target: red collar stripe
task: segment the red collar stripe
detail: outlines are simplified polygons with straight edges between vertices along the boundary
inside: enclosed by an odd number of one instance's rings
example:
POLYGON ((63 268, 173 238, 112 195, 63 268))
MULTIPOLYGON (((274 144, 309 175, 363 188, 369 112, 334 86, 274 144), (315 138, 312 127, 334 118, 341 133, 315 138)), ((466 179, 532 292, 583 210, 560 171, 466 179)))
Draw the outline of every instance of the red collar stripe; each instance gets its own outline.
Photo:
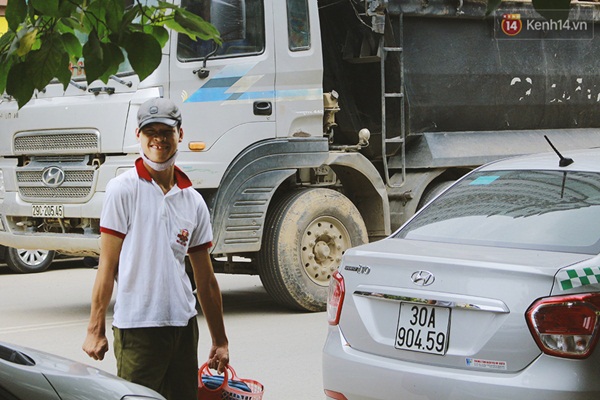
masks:
MULTIPOLYGON (((192 186, 192 182, 188 177, 179 167, 175 166, 174 174, 176 179, 177 185, 180 189, 184 189, 192 186)), ((140 156, 135 162, 135 166, 139 177, 151 183, 152 179, 149 172, 144 165, 142 158, 140 156)))

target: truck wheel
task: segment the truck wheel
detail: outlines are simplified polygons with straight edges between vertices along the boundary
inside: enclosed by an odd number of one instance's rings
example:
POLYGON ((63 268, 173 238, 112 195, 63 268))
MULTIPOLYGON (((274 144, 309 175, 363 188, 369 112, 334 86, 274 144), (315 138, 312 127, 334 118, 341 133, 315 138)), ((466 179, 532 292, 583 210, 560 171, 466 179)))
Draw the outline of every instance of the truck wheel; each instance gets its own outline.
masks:
POLYGON ((451 185, 457 181, 451 180, 453 181, 441 181, 433 184, 428 188, 426 190, 420 200, 418 205, 417 210, 421 209, 422 207, 446 189, 451 185))
POLYGON ((9 246, 6 251, 5 261, 8 267, 13 271, 17 273, 28 273, 41 272, 47 270, 53 261, 55 253, 54 251, 44 250, 16 249, 9 246))
POLYGON ((366 226, 359 212, 351 201, 339 192, 324 188, 301 189, 290 193, 276 204, 267 216, 262 247, 258 257, 258 269, 261 280, 266 290, 277 302, 290 308, 305 311, 321 311, 325 309, 328 291, 329 280, 333 272, 339 267, 342 256, 347 249, 367 242, 368 238, 366 226))

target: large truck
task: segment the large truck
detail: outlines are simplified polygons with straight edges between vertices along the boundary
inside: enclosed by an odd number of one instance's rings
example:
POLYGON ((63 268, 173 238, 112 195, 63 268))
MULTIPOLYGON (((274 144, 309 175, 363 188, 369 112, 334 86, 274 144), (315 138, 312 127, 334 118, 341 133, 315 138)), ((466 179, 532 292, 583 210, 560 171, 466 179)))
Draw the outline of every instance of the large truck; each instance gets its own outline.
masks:
MULTIPOLYGON (((17 249, 0 245, 0 261, 4 261, 12 271, 18 273, 22 273, 41 272, 46 270, 51 265, 55 255, 54 251, 50 251, 42 249, 17 249)), ((8 31, 8 25, 5 16, 5 12, 7 0, 0 0, 0 36, 8 31)))
POLYGON ((163 51, 163 59, 158 69, 142 82, 126 63, 108 83, 85 84, 85 61, 73 66, 73 80, 65 91, 60 83, 52 83, 21 108, 6 94, 0 104, 0 244, 13 247, 55 250, 67 255, 99 255, 99 218, 107 181, 131 167, 140 153, 135 133, 137 108, 147 99, 160 96, 172 98, 182 109, 185 135, 177 161, 210 206, 214 235, 212 254, 216 272, 235 274, 258 274, 273 299, 290 308, 314 311, 324 309, 330 277, 347 248, 389 235, 438 192, 477 165, 502 157, 549 150, 546 135, 561 152, 600 145, 600 75, 599 40, 592 34, 599 8, 595 3, 576 3, 571 13, 581 25, 571 31, 558 31, 556 26, 525 25, 529 20, 541 22, 529 2, 503 2, 498 13, 486 16, 487 0, 174 0, 214 24, 224 38, 221 47, 173 33, 163 51), (503 20, 515 21, 503 29, 503 20))

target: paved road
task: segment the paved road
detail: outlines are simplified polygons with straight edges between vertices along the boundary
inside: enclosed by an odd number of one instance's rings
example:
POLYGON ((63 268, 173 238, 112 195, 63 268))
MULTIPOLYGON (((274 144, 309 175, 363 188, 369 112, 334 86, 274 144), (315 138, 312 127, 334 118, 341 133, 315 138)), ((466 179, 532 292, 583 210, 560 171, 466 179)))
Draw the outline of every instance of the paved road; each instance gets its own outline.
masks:
MULTIPOLYGON (((325 338, 327 326, 325 313, 299 313, 291 312, 274 304, 264 290, 258 277, 218 275, 223 295, 226 323, 230 344, 232 364, 240 376, 258 380, 265 385, 264 400, 302 400, 323 399, 321 372, 321 351, 325 338)), ((88 319, 91 290, 95 276, 95 270, 82 267, 81 261, 58 261, 45 273, 22 275, 14 274, 5 266, 0 263, 0 340, 43 350, 92 365, 111 373, 116 371, 114 357, 111 350, 103 362, 91 360, 81 350, 88 319)), ((209 336, 203 317, 198 316, 201 334, 199 353, 200 361, 207 357, 210 343, 209 336)))

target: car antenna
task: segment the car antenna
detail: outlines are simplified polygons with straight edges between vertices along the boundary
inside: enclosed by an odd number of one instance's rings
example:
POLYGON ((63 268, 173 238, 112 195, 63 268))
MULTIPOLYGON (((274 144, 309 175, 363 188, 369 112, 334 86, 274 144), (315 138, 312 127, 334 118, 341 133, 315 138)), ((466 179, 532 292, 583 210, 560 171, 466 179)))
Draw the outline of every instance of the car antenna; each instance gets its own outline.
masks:
POLYGON ((573 159, 562 156, 562 155, 551 142, 547 135, 543 135, 549 144, 555 152, 559 157, 560 158, 559 165, 561 167, 565 167, 573 163, 574 161, 573 159))

